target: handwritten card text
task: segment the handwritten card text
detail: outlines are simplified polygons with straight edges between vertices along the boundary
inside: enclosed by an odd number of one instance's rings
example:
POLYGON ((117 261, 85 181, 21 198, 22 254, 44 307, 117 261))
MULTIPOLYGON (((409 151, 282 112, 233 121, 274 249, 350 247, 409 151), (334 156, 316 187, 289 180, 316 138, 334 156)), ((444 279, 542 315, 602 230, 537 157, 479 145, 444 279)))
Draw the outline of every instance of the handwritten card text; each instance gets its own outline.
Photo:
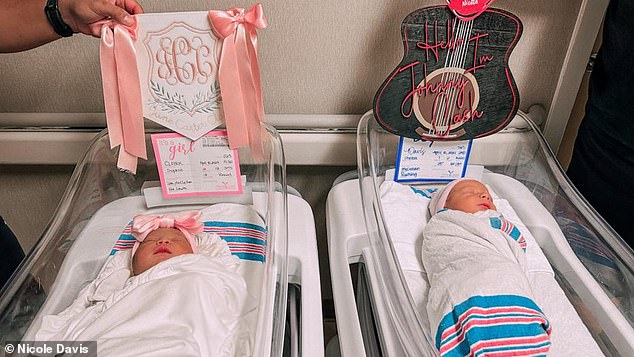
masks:
POLYGON ((195 141, 174 133, 152 135, 152 140, 164 197, 177 197, 222 194, 237 194, 242 192, 242 188, 237 151, 229 148, 225 131, 213 131, 195 141))

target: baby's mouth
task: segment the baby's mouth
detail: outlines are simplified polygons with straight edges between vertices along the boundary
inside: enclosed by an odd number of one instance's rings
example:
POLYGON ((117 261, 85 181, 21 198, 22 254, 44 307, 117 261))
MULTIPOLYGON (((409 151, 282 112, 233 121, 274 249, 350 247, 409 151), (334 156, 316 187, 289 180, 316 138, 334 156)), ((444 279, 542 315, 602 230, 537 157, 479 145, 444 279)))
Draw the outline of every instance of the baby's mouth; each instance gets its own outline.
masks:
POLYGON ((170 254, 172 253, 167 247, 161 246, 162 247, 158 247, 153 254, 155 255, 158 254, 163 254, 165 253, 170 254))
POLYGON ((490 204, 488 203, 481 203, 480 206, 481 206, 487 209, 487 210, 491 208, 490 204))

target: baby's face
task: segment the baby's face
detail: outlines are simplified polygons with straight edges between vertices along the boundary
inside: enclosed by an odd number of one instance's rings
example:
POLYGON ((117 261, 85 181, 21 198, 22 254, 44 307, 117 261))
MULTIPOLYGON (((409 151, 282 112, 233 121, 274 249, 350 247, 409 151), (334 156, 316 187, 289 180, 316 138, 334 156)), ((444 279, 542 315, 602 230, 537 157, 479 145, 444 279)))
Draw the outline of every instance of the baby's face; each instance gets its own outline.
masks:
POLYGON ((492 210, 497 210, 493 202, 492 198, 487 189, 483 184, 478 181, 472 180, 466 180, 460 182, 453 187, 448 196, 445 204, 445 208, 462 211, 468 213, 475 213, 479 211, 492 210))
POLYGON ((193 253, 192 247, 182 232, 174 228, 158 228, 149 234, 139 246, 136 251, 132 262, 133 274, 137 275, 145 271, 159 263, 166 260, 180 255, 193 253))

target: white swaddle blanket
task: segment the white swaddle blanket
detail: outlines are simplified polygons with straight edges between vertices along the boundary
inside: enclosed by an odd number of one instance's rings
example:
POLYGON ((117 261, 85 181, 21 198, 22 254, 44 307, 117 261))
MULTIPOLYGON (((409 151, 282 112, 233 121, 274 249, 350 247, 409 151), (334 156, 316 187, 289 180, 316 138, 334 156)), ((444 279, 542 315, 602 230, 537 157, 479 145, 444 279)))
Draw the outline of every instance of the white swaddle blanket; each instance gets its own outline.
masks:
POLYGON ((247 294, 245 280, 236 272, 240 261, 230 253, 226 243, 215 234, 206 234, 208 238, 201 242, 199 237, 198 253, 181 255, 160 263, 137 276, 130 277, 129 262, 129 251, 117 253, 108 260, 95 280, 81 290, 78 297, 67 309, 56 315, 44 316, 41 326, 35 336, 35 340, 54 340, 97 341, 98 355, 109 356, 223 356, 246 355, 251 351, 236 351, 235 337, 239 332, 239 318, 243 310, 247 294))
POLYGON ((501 230, 491 226, 490 219, 499 219, 500 214, 492 210, 471 214, 453 210, 446 210, 433 215, 423 232, 422 259, 430 284, 427 311, 435 343, 442 356, 478 355, 493 352, 525 356, 546 353, 550 346, 549 335, 550 329, 547 319, 534 301, 531 287, 526 274, 526 256, 520 244, 501 230))
MULTIPOLYGON (((422 260, 423 231, 431 218, 428 208, 430 188, 417 188, 391 181, 387 181, 381 184, 381 205, 386 227, 398 258, 398 262, 405 277, 405 282, 414 302, 414 307, 421 318, 421 327, 426 331, 431 331, 426 309, 430 285, 422 260)), ((546 257, 530 231, 523 223, 508 201, 497 196, 494 190, 488 190, 494 195, 494 202, 499 211, 521 231, 526 240, 526 262, 529 280, 537 303, 547 316, 552 327, 550 356, 564 357, 603 356, 599 347, 555 279, 555 275, 546 257)), ((486 174, 487 178, 499 174, 486 174)))

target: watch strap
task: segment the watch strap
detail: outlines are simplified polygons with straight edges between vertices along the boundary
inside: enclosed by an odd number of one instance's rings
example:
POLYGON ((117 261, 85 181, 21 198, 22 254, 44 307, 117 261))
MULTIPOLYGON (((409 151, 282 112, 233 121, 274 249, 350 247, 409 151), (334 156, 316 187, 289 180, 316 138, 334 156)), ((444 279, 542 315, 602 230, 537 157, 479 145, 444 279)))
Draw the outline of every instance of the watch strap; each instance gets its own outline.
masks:
POLYGON ((70 26, 64 22, 58 7, 58 0, 47 0, 47 2, 44 11, 49 22, 57 34, 63 37, 68 37, 72 36, 74 32, 70 26))

